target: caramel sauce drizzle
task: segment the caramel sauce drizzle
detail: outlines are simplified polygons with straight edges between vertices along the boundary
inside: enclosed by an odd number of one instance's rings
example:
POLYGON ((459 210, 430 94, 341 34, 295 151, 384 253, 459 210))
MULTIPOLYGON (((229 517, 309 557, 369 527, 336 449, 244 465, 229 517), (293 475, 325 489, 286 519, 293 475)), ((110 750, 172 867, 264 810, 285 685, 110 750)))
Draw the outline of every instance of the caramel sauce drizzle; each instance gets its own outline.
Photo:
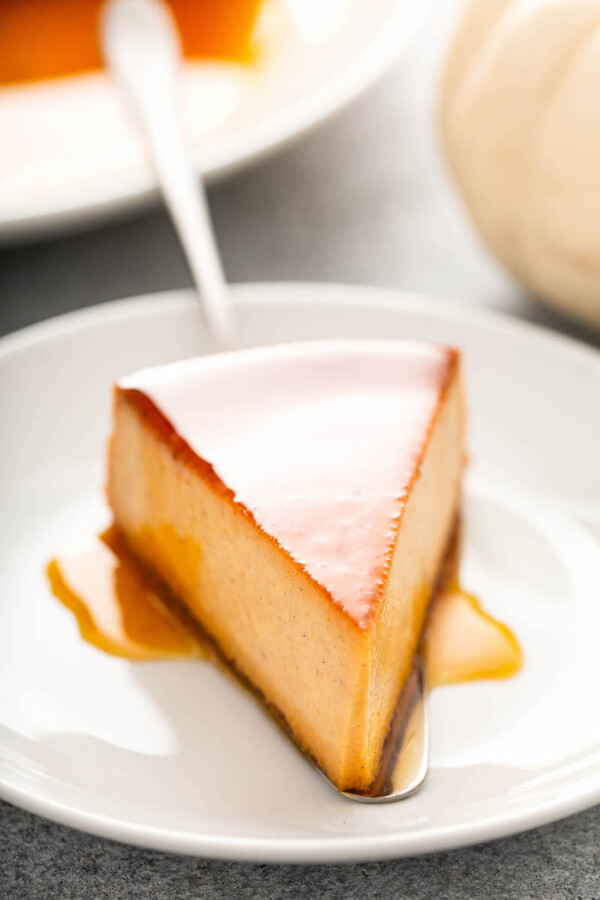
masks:
POLYGON ((424 639, 425 669, 429 688, 483 679, 504 679, 512 677, 520 671, 523 663, 522 650, 514 634, 509 627, 485 612, 477 598, 463 590, 456 579, 452 579, 434 602, 426 628, 424 639))
POLYGON ((83 639, 108 654, 135 660, 161 659, 206 656, 201 640, 173 612, 158 587, 128 551, 116 530, 111 528, 79 550, 59 556, 48 565, 47 573, 53 593, 74 615, 83 639))

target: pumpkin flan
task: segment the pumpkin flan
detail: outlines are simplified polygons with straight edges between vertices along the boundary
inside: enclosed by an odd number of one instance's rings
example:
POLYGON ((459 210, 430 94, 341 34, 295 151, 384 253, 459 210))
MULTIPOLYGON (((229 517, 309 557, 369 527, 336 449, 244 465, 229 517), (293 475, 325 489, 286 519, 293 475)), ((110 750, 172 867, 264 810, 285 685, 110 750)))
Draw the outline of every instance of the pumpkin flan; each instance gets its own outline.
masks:
POLYGON ((225 659, 282 720, 301 749, 315 761, 340 790, 367 791, 375 779, 390 724, 420 640, 429 602, 457 521, 464 456, 464 411, 458 351, 438 345, 412 342, 330 341, 228 353, 151 368, 120 380, 115 389, 115 426, 110 448, 108 494, 116 525, 132 551, 199 623, 225 659))

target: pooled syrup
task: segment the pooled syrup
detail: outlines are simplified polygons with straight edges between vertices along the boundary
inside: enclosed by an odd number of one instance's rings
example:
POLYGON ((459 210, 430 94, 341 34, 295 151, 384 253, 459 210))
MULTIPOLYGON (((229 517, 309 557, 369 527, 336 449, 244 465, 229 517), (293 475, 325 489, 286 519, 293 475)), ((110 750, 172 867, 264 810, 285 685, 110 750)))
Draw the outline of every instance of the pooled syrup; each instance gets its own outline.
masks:
POLYGON ((477 680, 510 678, 518 673, 522 666, 523 658, 519 643, 510 628, 484 611, 478 599, 461 588, 454 578, 439 594, 432 606, 424 637, 425 670, 429 688, 477 680))
POLYGON ((48 565, 47 572, 53 593, 75 616, 82 639, 111 655, 137 660, 162 659, 204 656, 205 652, 201 640, 174 611, 164 591, 130 553, 116 530, 111 528, 79 549, 59 556, 48 565))

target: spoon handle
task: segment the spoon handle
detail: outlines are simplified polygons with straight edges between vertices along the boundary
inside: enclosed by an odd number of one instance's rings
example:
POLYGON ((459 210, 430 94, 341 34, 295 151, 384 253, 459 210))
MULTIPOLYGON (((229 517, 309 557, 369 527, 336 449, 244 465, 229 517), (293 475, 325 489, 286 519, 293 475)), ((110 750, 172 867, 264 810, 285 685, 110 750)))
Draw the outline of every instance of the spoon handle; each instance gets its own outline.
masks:
POLYGON ((111 0, 106 4, 101 23, 101 37, 105 59, 144 131, 166 204, 180 239, 199 296, 206 325, 214 342, 219 349, 226 349, 234 344, 234 326, 228 290, 212 226, 202 179, 195 177, 189 163, 177 109, 179 64, 181 56, 179 36, 170 12, 159 0, 111 0))

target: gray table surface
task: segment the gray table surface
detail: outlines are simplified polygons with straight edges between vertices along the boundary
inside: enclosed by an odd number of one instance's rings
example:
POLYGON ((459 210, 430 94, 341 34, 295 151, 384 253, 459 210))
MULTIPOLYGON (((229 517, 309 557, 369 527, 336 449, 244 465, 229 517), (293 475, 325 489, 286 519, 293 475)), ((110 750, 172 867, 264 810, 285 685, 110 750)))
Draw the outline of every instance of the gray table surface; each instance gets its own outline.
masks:
MULTIPOLYGON (((463 212, 443 165, 434 128, 435 84, 456 3, 439 3, 407 55, 375 89, 330 123, 292 149, 210 190, 210 200, 228 278, 233 281, 312 280, 367 283, 407 288, 494 309, 553 328, 600 347, 600 336, 567 322, 526 295, 482 249, 463 212)), ((526 834, 485 845, 421 858, 342 866, 278 867, 199 860, 137 849, 79 833, 0 803, 0 900, 39 898, 159 898, 276 897, 381 898, 600 898, 600 807, 526 834)), ((166 214, 158 208, 119 222, 0 251, 0 334, 72 309, 121 297, 189 285, 189 277, 166 214)))

